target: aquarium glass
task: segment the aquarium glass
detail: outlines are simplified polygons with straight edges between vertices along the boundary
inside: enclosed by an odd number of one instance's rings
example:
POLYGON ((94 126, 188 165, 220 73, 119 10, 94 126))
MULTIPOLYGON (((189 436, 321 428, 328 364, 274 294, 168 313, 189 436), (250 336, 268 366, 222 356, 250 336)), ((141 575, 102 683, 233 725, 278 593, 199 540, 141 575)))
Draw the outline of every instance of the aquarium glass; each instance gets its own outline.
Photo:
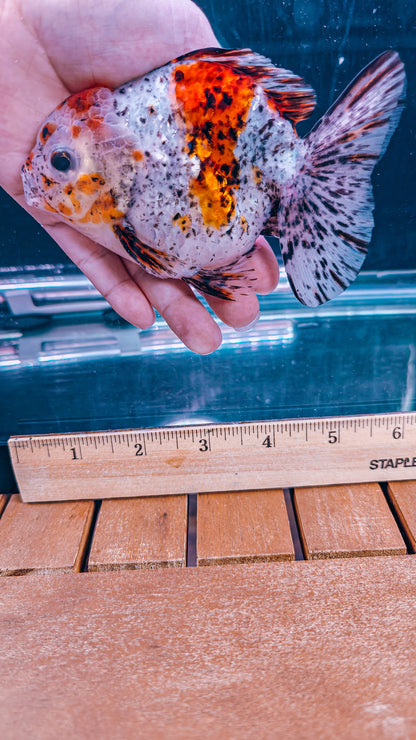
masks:
MULTIPOLYGON (((199 422, 235 421, 415 410, 416 369, 416 6, 413 0, 279 0, 201 0, 197 4, 206 13, 223 47, 248 47, 270 58, 275 65, 293 70, 314 87, 318 101, 314 114, 298 126, 299 135, 305 135, 363 66, 385 49, 397 49, 405 63, 408 82, 406 108, 386 153, 374 172, 375 229, 363 273, 345 294, 316 311, 301 306, 292 295, 284 275, 276 292, 261 299, 262 319, 252 331, 243 334, 224 327, 224 343, 218 351, 204 358, 193 354, 175 338, 160 317, 152 329, 141 332, 121 321, 42 229, 2 191, 0 197, 0 438, 4 463, 5 444, 10 434, 76 431, 199 422)), ((278 256, 278 239, 271 239, 278 256)))

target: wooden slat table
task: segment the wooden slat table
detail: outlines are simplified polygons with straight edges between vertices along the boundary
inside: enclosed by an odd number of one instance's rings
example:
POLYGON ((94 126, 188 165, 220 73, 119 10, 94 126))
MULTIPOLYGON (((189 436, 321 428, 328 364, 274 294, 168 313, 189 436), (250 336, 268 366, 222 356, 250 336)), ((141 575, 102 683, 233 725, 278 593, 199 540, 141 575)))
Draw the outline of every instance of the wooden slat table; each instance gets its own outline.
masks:
POLYGON ((188 509, 188 495, 81 502, 23 504, 18 495, 0 498, 0 503, 4 510, 0 519, 0 575, 17 575, 52 571, 69 572, 169 567, 200 566, 262 561, 388 555, 400 555, 416 551, 416 482, 395 482, 383 487, 373 483, 298 489, 293 492, 281 490, 202 494, 190 498, 197 502, 196 533, 188 509))
POLYGON ((416 737, 416 628, 413 614, 416 602, 416 482, 297 489, 64 503, 23 504, 18 496, 0 497, 0 573, 5 577, 0 580, 0 724, 2 740, 113 737, 192 738, 341 738, 400 739, 416 737))

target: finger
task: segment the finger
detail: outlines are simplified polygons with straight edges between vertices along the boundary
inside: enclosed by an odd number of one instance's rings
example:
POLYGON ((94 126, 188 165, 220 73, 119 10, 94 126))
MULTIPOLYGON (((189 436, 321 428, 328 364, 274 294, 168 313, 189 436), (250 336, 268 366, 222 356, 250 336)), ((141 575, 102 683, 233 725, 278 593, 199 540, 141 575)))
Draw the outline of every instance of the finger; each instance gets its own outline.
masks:
POLYGON ((65 85, 74 92, 98 83, 115 87, 166 63, 175 57, 197 48, 219 46, 207 19, 200 8, 189 0, 174 3, 170 0, 160 0, 150 3, 121 0, 117 3, 104 3, 100 0, 74 4, 74 0, 59 0, 59 44, 57 38, 56 23, 44 23, 44 11, 41 4, 29 2, 26 14, 48 53, 48 57, 65 85))
POLYGON ((162 279, 153 276, 136 267, 131 263, 126 261, 127 269, 146 296, 148 300, 163 317, 172 330, 188 348, 199 354, 208 354, 214 351, 221 344, 222 334, 215 321, 186 284, 182 280, 162 279))
POLYGON ((118 313, 129 322, 142 329, 150 327, 153 323, 155 318, 153 309, 146 297, 132 278, 121 258, 117 255, 94 242, 64 224, 55 224, 47 227, 48 232, 99 291, 114 309, 118 313))
POLYGON ((234 294, 234 300, 225 301, 211 296, 204 296, 206 300, 214 312, 224 323, 240 330, 251 328, 259 316, 259 304, 256 293, 266 294, 272 291, 278 283, 279 273, 278 265, 272 249, 263 236, 256 241, 256 248, 246 260, 255 275, 255 284, 246 290, 242 289, 234 294))
POLYGON ((260 315, 259 304, 257 296, 252 290, 248 290, 246 294, 241 291, 235 293, 233 300, 222 300, 205 294, 204 297, 211 308, 221 321, 234 328, 240 330, 244 330, 252 327, 257 321, 260 315))
POLYGON ((257 294, 262 294, 266 295, 275 289, 279 280, 279 267, 274 253, 270 245, 264 237, 260 236, 256 241, 256 248, 252 256, 252 261, 251 266, 254 267, 256 274, 256 283, 254 289, 257 294))

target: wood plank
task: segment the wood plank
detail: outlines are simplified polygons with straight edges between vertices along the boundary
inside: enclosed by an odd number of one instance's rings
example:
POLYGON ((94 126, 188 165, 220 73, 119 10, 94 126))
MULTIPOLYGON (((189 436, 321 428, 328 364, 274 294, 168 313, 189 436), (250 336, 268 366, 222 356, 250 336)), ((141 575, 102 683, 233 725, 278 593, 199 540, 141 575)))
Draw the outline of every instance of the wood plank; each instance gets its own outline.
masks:
POLYGON ((94 507, 93 501, 60 503, 34 504, 24 504, 16 493, 11 498, 0 520, 0 575, 20 575, 32 572, 44 573, 49 571, 72 572, 79 572, 84 555, 92 519, 94 507))
POLYGON ((295 555, 284 498, 283 489, 276 490, 210 494, 200 494, 198 498, 197 521, 197 564, 201 565, 278 560, 293 560, 295 555))
POLYGON ((416 481, 402 481, 400 482, 390 482, 388 485, 388 492, 395 510, 408 539, 412 551, 416 553, 416 481))
POLYGON ((187 496, 166 496, 129 499, 107 500, 102 502, 95 530, 89 557, 88 571, 106 570, 116 570, 138 568, 186 566, 187 518, 187 496))
POLYGON ((9 494, 0 494, 0 516, 1 516, 9 500, 10 496, 9 494))
POLYGON ((56 577, 3 579, 0 589, 1 652, 0 659, 0 714, 3 740, 66 738, 177 738, 188 740, 194 737, 298 740, 302 738, 387 740, 416 737, 416 621, 414 617, 416 570, 416 556, 403 557, 238 565, 216 568, 168 569, 114 573, 85 573, 68 578, 56 577))
POLYGON ((381 489, 377 483, 340 486, 314 487, 295 490, 294 502, 299 522, 302 541, 306 559, 379 555, 397 555, 406 553, 406 547, 381 489))

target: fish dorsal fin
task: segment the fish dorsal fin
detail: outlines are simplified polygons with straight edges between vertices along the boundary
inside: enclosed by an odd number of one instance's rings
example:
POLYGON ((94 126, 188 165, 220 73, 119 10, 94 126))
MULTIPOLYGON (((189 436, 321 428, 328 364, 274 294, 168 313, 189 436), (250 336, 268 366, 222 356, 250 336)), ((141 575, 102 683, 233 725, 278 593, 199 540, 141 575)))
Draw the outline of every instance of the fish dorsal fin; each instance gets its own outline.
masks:
POLYGON ((238 73, 248 75, 266 90, 272 104, 278 111, 281 116, 291 120, 294 124, 310 116, 316 104, 316 98, 314 90, 300 77, 288 70, 275 67, 269 59, 248 49, 236 49, 206 48, 188 53, 174 60, 174 64, 189 61, 199 61, 220 63, 231 68, 238 73))

